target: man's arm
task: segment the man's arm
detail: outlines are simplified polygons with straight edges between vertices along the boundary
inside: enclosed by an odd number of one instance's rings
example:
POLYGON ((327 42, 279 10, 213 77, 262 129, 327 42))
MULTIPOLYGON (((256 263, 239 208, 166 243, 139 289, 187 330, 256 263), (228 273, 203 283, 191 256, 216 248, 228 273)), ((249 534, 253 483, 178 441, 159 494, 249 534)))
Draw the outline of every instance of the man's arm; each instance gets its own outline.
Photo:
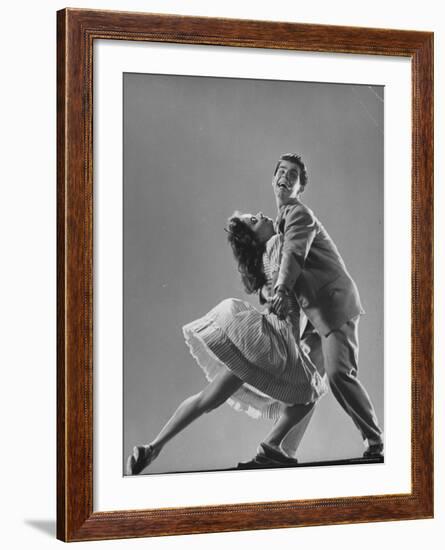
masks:
POLYGON ((310 211, 303 205, 298 204, 289 209, 284 219, 284 238, 279 272, 275 286, 275 290, 282 286, 288 291, 292 290, 303 269, 304 264, 317 231, 316 220, 310 211))
POLYGON ((279 319, 285 319, 289 312, 289 305, 290 307, 288 292, 283 286, 279 286, 276 290, 274 295, 271 300, 269 308, 271 312, 276 314, 279 319))
POLYGON ((288 295, 292 290, 296 281, 301 274, 305 260, 308 254, 317 230, 315 219, 308 209, 299 204, 289 209, 285 217, 284 234, 282 253, 279 272, 274 289, 275 293, 271 301, 271 311, 275 313, 280 319, 284 319, 287 315, 289 310, 289 302, 288 295))

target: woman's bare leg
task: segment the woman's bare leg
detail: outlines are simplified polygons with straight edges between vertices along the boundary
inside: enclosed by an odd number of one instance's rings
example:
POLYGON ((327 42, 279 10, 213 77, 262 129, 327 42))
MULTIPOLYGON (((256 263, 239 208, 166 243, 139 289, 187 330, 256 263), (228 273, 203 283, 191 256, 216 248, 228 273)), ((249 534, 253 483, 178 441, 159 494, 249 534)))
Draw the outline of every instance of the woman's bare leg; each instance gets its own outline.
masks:
POLYGON ((280 447, 283 452, 289 457, 296 458, 296 454, 299 446, 307 428, 315 411, 315 407, 313 407, 288 433, 285 437, 281 442, 280 447))
POLYGON ((272 430, 265 438, 264 443, 276 449, 281 451, 280 445, 288 433, 311 412, 314 406, 313 402, 308 404, 300 404, 290 405, 285 408, 283 413, 274 425, 272 430))
POLYGON ((205 389, 198 393, 189 397, 183 401, 156 437, 150 444, 153 448, 154 455, 157 456, 167 442, 184 429, 203 414, 212 411, 224 403, 234 392, 240 388, 243 383, 240 379, 228 370, 226 370, 218 375, 205 389))

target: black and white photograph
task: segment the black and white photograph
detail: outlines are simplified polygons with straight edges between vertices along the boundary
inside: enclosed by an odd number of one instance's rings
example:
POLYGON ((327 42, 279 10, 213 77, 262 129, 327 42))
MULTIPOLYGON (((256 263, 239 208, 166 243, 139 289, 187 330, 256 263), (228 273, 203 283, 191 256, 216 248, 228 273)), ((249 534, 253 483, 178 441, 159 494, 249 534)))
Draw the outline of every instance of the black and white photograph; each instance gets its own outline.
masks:
POLYGON ((352 84, 133 73, 123 73, 123 471, 126 476, 249 469, 384 463, 384 86, 352 84))
POLYGON ((5 549, 58 550, 63 542, 108 550, 228 550, 336 550, 374 550, 378 547, 437 548, 445 537, 444 445, 445 360, 445 261, 441 252, 445 236, 444 129, 443 102, 445 95, 445 22, 439 2, 428 0, 415 7, 399 0, 360 5, 350 0, 243 2, 236 0, 91 0, 26 2, 3 4, 3 107, 2 282, 2 544, 5 549))

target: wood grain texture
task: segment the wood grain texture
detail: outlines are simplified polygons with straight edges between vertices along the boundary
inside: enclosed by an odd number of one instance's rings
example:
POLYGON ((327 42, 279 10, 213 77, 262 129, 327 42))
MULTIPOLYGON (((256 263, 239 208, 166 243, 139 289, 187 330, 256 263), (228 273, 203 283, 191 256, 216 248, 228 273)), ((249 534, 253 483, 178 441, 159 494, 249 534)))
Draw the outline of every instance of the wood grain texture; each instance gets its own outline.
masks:
POLYGON ((65 103, 66 88, 65 83, 65 58, 66 52, 64 36, 64 30, 66 26, 65 13, 59 13, 57 20, 57 138, 57 271, 57 394, 58 398, 57 409, 57 537, 63 539, 65 530, 66 490, 66 483, 65 466, 66 462, 65 443, 67 424, 66 426, 65 405, 66 400, 65 389, 65 373, 67 364, 64 357, 65 345, 65 273, 66 269, 65 262, 65 212, 66 196, 65 181, 66 177, 65 168, 65 118, 66 114, 65 103))
POLYGON ((57 537, 64 541, 105 539, 347 523, 426 518, 433 516, 433 140, 433 34, 424 32, 328 26, 164 15, 69 9, 57 12, 57 167, 58 179, 57 220, 58 322, 57 353, 58 361, 57 450, 57 537), (412 64, 412 416, 412 492, 408 494, 311 500, 115 512, 93 512, 93 230, 92 82, 93 42, 97 38, 281 49, 321 52, 336 52, 410 57, 412 64))

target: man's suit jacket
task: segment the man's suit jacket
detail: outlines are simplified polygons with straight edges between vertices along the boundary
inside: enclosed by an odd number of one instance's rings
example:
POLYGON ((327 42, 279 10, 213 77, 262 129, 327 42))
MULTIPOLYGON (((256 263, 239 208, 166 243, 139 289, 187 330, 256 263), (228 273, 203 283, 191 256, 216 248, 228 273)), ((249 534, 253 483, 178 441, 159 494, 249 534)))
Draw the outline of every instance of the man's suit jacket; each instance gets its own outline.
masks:
POLYGON ((357 288, 346 267, 334 243, 320 222, 309 208, 296 199, 280 208, 276 226, 283 239, 282 253, 279 270, 275 286, 284 285, 289 291, 293 290, 302 309, 312 324, 320 334, 326 335, 357 315, 364 313, 357 288))

